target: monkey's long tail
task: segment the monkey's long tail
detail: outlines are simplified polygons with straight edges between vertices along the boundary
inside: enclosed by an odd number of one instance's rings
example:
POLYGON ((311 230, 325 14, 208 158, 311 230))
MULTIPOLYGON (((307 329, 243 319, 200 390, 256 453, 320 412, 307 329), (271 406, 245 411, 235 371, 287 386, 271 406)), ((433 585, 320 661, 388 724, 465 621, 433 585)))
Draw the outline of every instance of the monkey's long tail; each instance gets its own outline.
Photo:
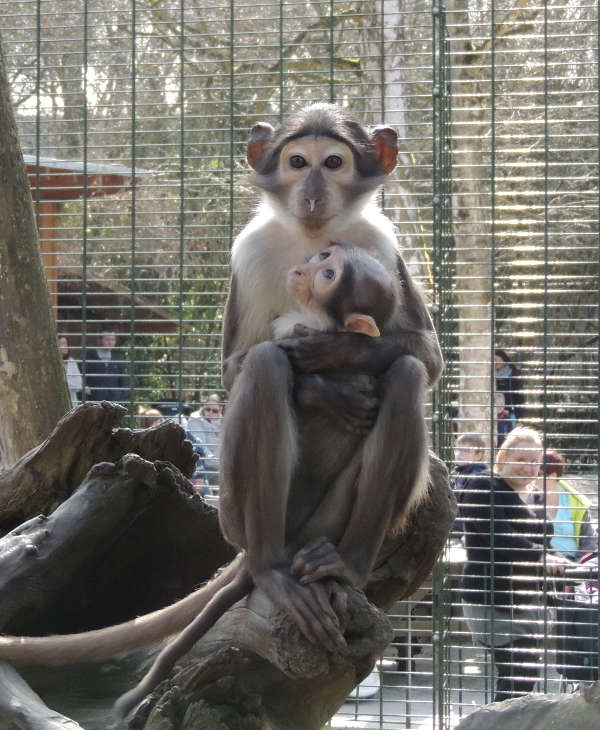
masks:
POLYGON ((31 664, 47 666, 59 666, 81 662, 103 661, 115 656, 125 654, 139 647, 159 641, 182 630, 195 618, 223 587, 233 582, 245 557, 241 553, 221 574, 200 588, 174 604, 124 623, 97 630, 75 634, 39 637, 21 636, 0 636, 0 658, 16 664, 31 664))
POLYGON ((249 593, 253 585, 252 579, 246 568, 242 567, 240 571, 230 583, 217 591, 198 616, 170 643, 160 652, 149 671, 135 687, 124 694, 116 701, 113 710, 116 717, 122 719, 169 674, 176 662, 191 649, 194 645, 216 622, 232 605, 249 593))

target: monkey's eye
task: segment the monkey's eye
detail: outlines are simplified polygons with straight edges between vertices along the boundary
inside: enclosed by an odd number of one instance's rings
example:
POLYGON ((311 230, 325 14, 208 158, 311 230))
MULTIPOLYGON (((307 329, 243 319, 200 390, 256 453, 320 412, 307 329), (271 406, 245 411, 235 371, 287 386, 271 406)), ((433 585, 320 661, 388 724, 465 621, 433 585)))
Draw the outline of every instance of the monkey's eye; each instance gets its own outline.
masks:
POLYGON ((342 166, 343 161, 341 157, 337 155, 331 155, 327 157, 324 163, 325 166, 330 169, 336 169, 342 166))
POLYGON ((321 261, 326 259, 331 255, 329 251, 322 251, 319 255, 319 260, 321 260, 321 261))
POLYGON ((305 159, 300 155, 292 155, 290 158, 290 166, 296 169, 299 169, 303 167, 307 164, 305 159))
POLYGON ((335 277, 335 271, 331 269, 327 269, 322 272, 324 277, 329 280, 333 280, 335 277))

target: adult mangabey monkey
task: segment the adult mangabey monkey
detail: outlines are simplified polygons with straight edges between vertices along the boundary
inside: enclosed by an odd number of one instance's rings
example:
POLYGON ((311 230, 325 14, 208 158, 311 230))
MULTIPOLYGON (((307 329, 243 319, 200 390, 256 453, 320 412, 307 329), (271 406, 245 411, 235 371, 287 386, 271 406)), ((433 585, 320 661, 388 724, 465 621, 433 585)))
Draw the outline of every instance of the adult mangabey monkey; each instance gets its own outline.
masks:
POLYGON ((232 278, 224 325, 224 383, 232 392, 232 403, 224 426, 221 486, 221 525, 228 540, 247 549, 248 568, 255 583, 291 615, 308 638, 328 644, 342 641, 318 582, 304 585, 293 577, 289 551, 305 545, 308 533, 327 536, 338 548, 326 558, 311 550, 304 555, 303 581, 341 574, 359 588, 365 584, 386 534, 399 528, 409 505, 425 491, 427 458, 426 433, 421 404, 424 385, 435 385, 442 370, 442 356, 422 294, 416 288, 400 255, 393 226, 373 201, 376 190, 397 164, 396 133, 388 128, 376 128, 371 133, 339 107, 321 104, 307 107, 276 129, 265 123, 254 126, 246 153, 254 172, 253 181, 264 193, 258 212, 235 240, 232 252, 232 278), (269 342, 271 321, 291 308, 282 272, 312 257, 330 241, 342 241, 369 252, 389 271, 398 271, 404 301, 376 339, 349 332, 311 334, 290 340, 280 347, 269 342), (378 412, 370 389, 331 376, 339 374, 369 376, 380 400, 378 412), (235 382, 242 360, 244 371, 256 371, 254 377, 235 382), (295 428, 294 413, 299 416, 299 432, 295 428), (331 512, 339 516, 333 530, 331 512), (292 514, 298 525, 289 531, 292 514), (331 532, 317 529, 322 522, 331 532), (243 387, 248 380, 256 387, 243 387))
MULTIPOLYGON (((308 262, 291 268, 286 277, 286 289, 292 300, 296 300, 296 309, 281 316, 272 323, 275 337, 283 337, 299 326, 329 332, 344 331, 377 337, 396 312, 401 300, 399 281, 362 249, 338 244, 334 244, 311 258, 308 262)), ((331 576, 349 582, 355 582, 342 563, 332 543, 343 533, 354 494, 344 493, 354 485, 346 480, 338 480, 339 489, 333 500, 333 494, 326 494, 328 499, 337 502, 327 507, 323 499, 329 481, 320 479, 320 491, 308 485, 311 495, 296 494, 298 506, 284 515, 285 564, 295 575, 285 589, 298 589, 294 598, 283 604, 309 638, 319 637, 328 649, 342 648, 345 644, 338 627, 338 619, 321 584, 303 586, 296 579, 312 584, 318 577, 331 576), (308 511, 300 502, 314 505, 308 511)), ((115 706, 116 715, 124 716, 167 676, 177 660, 188 651, 228 608, 248 593, 254 585, 252 547, 238 536, 237 547, 246 550, 245 557, 233 580, 219 591, 196 618, 159 655, 150 670, 137 686, 119 698, 115 706)), ((275 343, 269 342, 250 352, 238 378, 223 425, 226 434, 233 433, 238 447, 240 423, 250 424, 256 415, 255 403, 246 395, 261 389, 268 381, 271 395, 283 401, 287 399, 288 382, 280 377, 280 359, 291 375, 291 369, 284 351, 275 343), (257 353, 261 364, 257 367, 252 363, 257 353)), ((244 518, 235 502, 242 485, 226 481, 221 488, 220 517, 226 537, 233 539, 231 527, 243 531, 235 522, 244 518)), ((308 446, 303 439, 300 443, 300 455, 289 484, 273 491, 294 493, 306 488, 305 455, 312 459, 316 455, 303 453, 308 446)), ((332 432, 327 423, 321 424, 309 413, 298 422, 308 422, 310 427, 332 432)), ((225 464, 236 462, 238 454, 229 459, 230 446, 227 435, 222 444, 225 464)), ((361 436, 350 439, 344 434, 341 441, 354 444, 361 436)), ((392 383, 393 390, 403 389, 403 383, 392 383)), ((248 447, 244 446, 241 456, 245 457, 248 447)), ((270 593, 270 584, 262 586, 270 593)), ((339 439, 334 435, 332 446, 339 439)))
MULTIPOLYGON (((441 354, 424 299, 415 286, 398 251, 393 225, 374 204, 373 195, 396 164, 396 134, 389 128, 377 128, 371 133, 336 106, 314 105, 301 111, 276 130, 265 124, 255 126, 248 145, 248 159, 255 171, 255 183, 265 191, 260 210, 236 239, 233 252, 233 272, 224 328, 224 383, 231 389, 246 353, 253 347, 243 366, 249 372, 264 360, 282 376, 271 385, 286 392, 280 403, 246 393, 239 382, 231 408, 240 411, 246 398, 246 416, 231 419, 224 443, 236 444, 236 457, 228 460, 228 483, 248 485, 233 508, 226 529, 235 543, 239 533, 255 556, 250 570, 281 605, 283 586, 294 586, 288 609, 310 637, 324 637, 326 647, 342 642, 329 601, 318 580, 306 587, 292 577, 291 570, 305 582, 322 575, 341 574, 362 586, 384 534, 396 528, 406 511, 406 504, 423 490, 424 430, 419 399, 424 384, 435 385, 443 368, 441 354), (373 254, 388 272, 397 272, 402 291, 402 303, 377 339, 350 332, 311 334, 270 346, 271 326, 278 316, 297 308, 285 287, 285 273, 325 249, 331 240, 348 242, 373 254), (324 543, 304 551, 303 534, 288 536, 302 548, 290 566, 290 545, 285 546, 286 508, 299 524, 311 524, 312 535, 325 535, 318 518, 329 519, 331 510, 345 516, 348 530, 338 542, 337 553, 324 543), (381 464, 373 464, 374 442, 370 429, 382 427, 381 464), (289 489, 289 476, 295 465, 295 484, 311 486, 305 489, 289 489), (362 459, 372 468, 372 476, 359 470, 362 459), (292 427, 294 409, 298 416, 298 432, 292 427), (283 352, 288 354, 295 367, 293 375, 283 352), (294 464, 298 445, 303 459, 294 464), (267 532, 268 540, 261 544, 260 536, 267 532), (265 471, 277 478, 263 479, 265 471), (347 500, 349 484, 354 498, 347 500)), ((0 659, 53 665, 105 659, 182 630, 218 591, 240 576, 244 561, 241 557, 212 582, 173 605, 118 626, 64 637, 0 637, 0 659)))

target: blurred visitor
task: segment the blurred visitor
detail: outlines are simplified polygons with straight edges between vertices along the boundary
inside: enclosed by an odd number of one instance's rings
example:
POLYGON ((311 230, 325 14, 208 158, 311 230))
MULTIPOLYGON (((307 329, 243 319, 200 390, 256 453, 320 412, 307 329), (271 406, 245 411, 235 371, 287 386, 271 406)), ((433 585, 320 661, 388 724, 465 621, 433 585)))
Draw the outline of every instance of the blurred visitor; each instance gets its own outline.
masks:
POLYGON ((74 358, 70 357, 68 341, 66 336, 60 336, 58 339, 58 348, 62 358, 65 371, 68 389, 73 408, 79 403, 78 399, 83 387, 82 376, 78 365, 74 358))
POLYGON ((463 573, 461 597, 464 615, 475 643, 492 650, 497 678, 494 701, 500 701, 531 692, 538 678, 536 636, 544 632, 544 608, 540 596, 539 576, 544 562, 547 576, 562 576, 567 559, 544 553, 545 524, 527 505, 521 495, 526 496, 528 483, 538 475, 543 453, 541 435, 533 429, 518 427, 509 433, 498 453, 493 473, 486 471, 469 479, 468 499, 462 501, 460 511, 463 519, 467 562, 463 573))
POLYGON ((524 396, 523 392, 524 385, 519 368, 511 361, 507 353, 502 349, 495 349, 495 365, 496 391, 503 393, 505 398, 505 409, 514 416, 518 422, 523 416, 523 412, 524 396))
POLYGON ((578 560, 586 554, 596 551, 598 547, 598 537, 591 520, 591 502, 572 486, 562 479, 566 468, 566 460, 557 450, 546 450, 541 468, 542 473, 533 484, 534 504, 545 506, 547 519, 552 523, 552 535, 550 545, 552 549, 574 560, 578 560))
MULTIPOLYGON (((203 496, 212 495, 211 484, 210 478, 214 472, 215 464, 218 470, 218 461, 206 446, 197 439, 191 431, 186 431, 186 437, 192 444, 194 452, 198 457, 193 475, 190 477, 190 481, 196 490, 203 496)), ((217 473, 217 485, 218 483, 218 471, 217 473)))
POLYGON ((192 412, 188 420, 187 427, 188 432, 203 446, 209 455, 205 460, 208 481, 213 486, 218 485, 219 475, 220 432, 223 413, 223 407, 219 394, 213 393, 206 398, 202 407, 198 411, 192 412))
POLYGON ((505 406, 505 394, 500 391, 496 391, 495 395, 495 399, 497 430, 497 446, 499 449, 506 437, 517 425, 517 419, 514 413, 508 410, 505 406))
POLYGON ((142 406, 138 409, 138 413, 140 428, 150 428, 158 425, 165 421, 165 417, 158 408, 152 407, 147 408, 142 406))
POLYGON ((124 370, 124 363, 119 353, 115 351, 116 341, 116 334, 109 330, 104 330, 101 335, 99 345, 96 349, 88 350, 85 356, 85 381, 90 390, 90 399, 97 401, 104 400, 114 402, 125 401, 127 393, 127 382, 124 370))

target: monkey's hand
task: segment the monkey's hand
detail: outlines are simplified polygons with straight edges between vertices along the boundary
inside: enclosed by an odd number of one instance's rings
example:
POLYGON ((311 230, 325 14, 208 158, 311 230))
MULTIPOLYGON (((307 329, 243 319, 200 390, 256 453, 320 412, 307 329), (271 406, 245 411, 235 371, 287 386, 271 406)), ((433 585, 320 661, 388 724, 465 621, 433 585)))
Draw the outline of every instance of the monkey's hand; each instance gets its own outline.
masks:
POLYGON ((322 330, 314 329, 302 324, 295 324, 293 331, 294 337, 305 337, 311 335, 315 335, 322 334, 322 330))
POLYGON ((304 636, 312 643, 324 646, 330 652, 344 651, 347 646, 340 627, 339 619, 330 602, 328 587, 319 583, 303 585, 285 569, 272 568, 264 570, 252 577, 255 585, 261 588, 274 604, 282 608, 296 624, 304 636))
POLYGON ((326 537, 320 537, 311 541, 296 553, 292 562, 292 573, 297 576, 302 584, 309 584, 327 577, 334 578, 340 582, 358 586, 360 582, 356 573, 345 564, 335 547, 326 537))
POLYGON ((348 359, 359 347, 368 345, 368 336, 352 333, 315 333, 307 328, 302 328, 302 336, 284 339, 277 341, 278 346, 284 349, 291 363, 296 370, 304 373, 347 371, 348 359))
POLYGON ((294 376, 296 405, 301 409, 320 412, 336 430, 364 435, 369 432, 374 424, 378 413, 379 403, 373 379, 362 377, 351 380, 342 380, 325 376, 298 373, 294 376))
POLYGON ((379 337, 371 337, 362 333, 347 332, 325 333, 324 332, 277 341, 277 345, 285 351, 292 365, 296 371, 308 373, 341 373, 379 375, 385 371, 398 356, 408 353, 398 338, 385 336, 379 337))

